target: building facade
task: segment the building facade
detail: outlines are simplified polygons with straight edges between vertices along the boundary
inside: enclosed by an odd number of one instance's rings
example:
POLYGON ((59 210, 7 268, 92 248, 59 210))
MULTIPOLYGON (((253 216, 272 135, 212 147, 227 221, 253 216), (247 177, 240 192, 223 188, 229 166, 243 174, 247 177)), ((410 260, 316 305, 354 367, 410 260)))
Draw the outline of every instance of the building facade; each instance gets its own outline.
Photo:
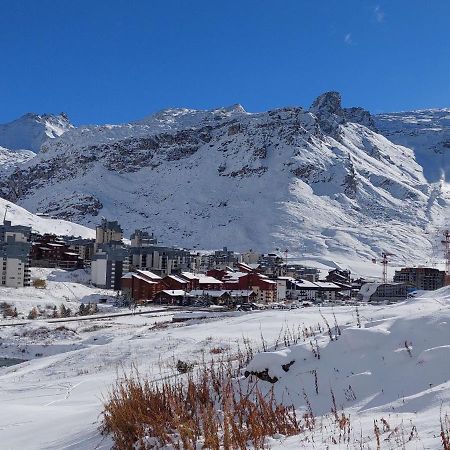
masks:
POLYGON ((395 272, 393 281, 399 283, 404 283, 419 290, 435 290, 445 286, 445 272, 434 268, 424 267, 408 267, 395 272))
POLYGON ((96 253, 93 255, 91 265, 91 278, 92 284, 98 287, 106 289, 121 290, 122 276, 129 271, 129 252, 127 248, 120 244, 106 244, 98 247, 96 253))
POLYGON ((16 288, 30 286, 30 255, 31 243, 29 242, 31 234, 31 228, 23 226, 13 226, 10 221, 5 221, 0 228, 0 286, 11 287, 16 288))

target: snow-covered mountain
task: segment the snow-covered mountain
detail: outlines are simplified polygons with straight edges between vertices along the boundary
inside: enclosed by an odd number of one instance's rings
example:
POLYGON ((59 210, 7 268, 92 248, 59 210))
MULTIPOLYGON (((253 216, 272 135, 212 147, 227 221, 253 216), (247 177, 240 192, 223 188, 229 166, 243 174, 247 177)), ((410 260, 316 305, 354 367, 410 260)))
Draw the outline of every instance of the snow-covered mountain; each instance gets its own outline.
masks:
POLYGON ((21 150, 29 150, 36 153, 40 151, 41 145, 46 141, 60 136, 65 132, 73 127, 65 113, 57 114, 59 115, 46 114, 40 115, 32 113, 28 113, 13 121, 5 124, 0 124, 0 146, 12 151, 21 150))
POLYGON ((381 133, 393 142, 410 148, 414 150, 417 161, 422 165, 426 178, 430 181, 437 181, 443 178, 450 180, 450 109, 432 109, 407 112, 380 114, 375 117, 375 122, 381 133))
POLYGON ((0 178, 4 178, 16 169, 19 165, 25 163, 37 155, 33 151, 25 150, 11 151, 7 149, 0 146, 0 178))
POLYGON ((1 198, 0 199, 0 219, 3 224, 3 217, 12 222, 12 225, 23 225, 32 227, 33 230, 42 234, 47 233, 53 233, 59 235, 74 236, 78 236, 86 238, 95 238, 95 230, 86 227, 78 224, 73 223, 60 219, 56 219, 48 217, 42 217, 31 213, 23 208, 1 198))
POLYGON ((288 247, 293 254, 338 261, 359 260, 368 261, 388 249, 404 262, 423 262, 433 251, 433 227, 444 222, 449 196, 445 183, 429 184, 411 149, 393 143, 376 131, 379 126, 367 111, 360 108, 342 108, 340 94, 333 92, 321 95, 309 109, 290 107, 259 113, 248 113, 239 105, 207 111, 184 109, 166 110, 131 124, 82 127, 68 130, 61 137, 46 141, 38 155, 0 183, 0 195, 33 211, 39 211, 92 226, 103 216, 119 220, 128 234, 136 227, 152 230, 164 243, 203 248, 215 248, 225 245, 235 249, 257 248, 262 251, 270 251, 277 247, 288 247))

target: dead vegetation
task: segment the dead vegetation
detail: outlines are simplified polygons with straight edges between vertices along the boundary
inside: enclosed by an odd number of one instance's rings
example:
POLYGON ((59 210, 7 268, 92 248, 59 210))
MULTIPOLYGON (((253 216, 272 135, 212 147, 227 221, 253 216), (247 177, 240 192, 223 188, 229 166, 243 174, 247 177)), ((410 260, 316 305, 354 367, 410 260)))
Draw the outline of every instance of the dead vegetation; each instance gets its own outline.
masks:
POLYGON ((235 449, 246 450, 250 445, 257 449, 263 449, 267 436, 279 435, 290 436, 300 434, 304 428, 303 421, 297 417, 295 409, 277 402, 272 392, 264 396, 255 383, 244 391, 241 384, 233 380, 229 375, 234 369, 224 362, 219 365, 204 366, 195 374, 188 374, 187 378, 167 379, 160 383, 154 383, 141 379, 136 371, 130 376, 126 376, 114 385, 105 404, 103 430, 113 436, 116 449, 123 450, 131 448, 151 449, 170 445, 177 449, 197 449, 197 444, 201 442, 203 448, 216 449, 235 449))
MULTIPOLYGON (((293 406, 278 400, 274 394, 274 388, 261 387, 261 381, 242 377, 246 367, 257 353, 268 349, 268 345, 261 334, 260 345, 253 345, 248 339, 242 339, 234 354, 220 347, 212 347, 209 352, 212 359, 195 363, 178 360, 171 374, 158 381, 145 380, 134 367, 130 375, 125 375, 114 384, 104 402, 102 432, 112 436, 115 450, 134 448, 143 450, 169 447, 177 449, 195 450, 199 448, 218 450, 270 449, 270 438, 298 436, 299 447, 313 445, 317 448, 327 448, 331 445, 341 445, 346 448, 377 449, 405 448, 410 441, 419 441, 417 429, 412 423, 392 425, 384 418, 375 420, 372 433, 355 433, 349 414, 338 408, 333 390, 330 390, 330 414, 316 418, 310 399, 303 388, 305 407, 300 411, 293 406)), ((314 357, 320 359, 319 335, 326 335, 333 342, 340 338, 342 331, 334 318, 333 328, 327 321, 314 327, 283 327, 271 349, 291 346, 302 342, 310 345, 314 357)), ((446 415, 441 420, 441 440, 443 450, 450 450, 450 421, 446 415)), ((313 378, 315 394, 319 394, 318 376, 315 370, 309 373, 313 378)), ((356 400, 356 395, 350 384, 345 392, 347 399, 356 400)), ((359 316, 356 325, 360 326, 359 316)))

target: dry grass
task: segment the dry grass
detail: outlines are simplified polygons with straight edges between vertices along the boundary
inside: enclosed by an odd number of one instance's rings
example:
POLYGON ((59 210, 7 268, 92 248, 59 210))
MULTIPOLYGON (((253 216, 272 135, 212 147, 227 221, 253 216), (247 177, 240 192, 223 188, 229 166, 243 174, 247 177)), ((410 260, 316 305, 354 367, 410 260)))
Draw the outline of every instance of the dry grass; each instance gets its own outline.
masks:
POLYGON ((450 419, 447 414, 443 417, 442 418, 442 414, 441 413, 440 422, 440 434, 442 446, 443 450, 450 450, 450 419))
MULTIPOLYGON (((260 346, 254 347, 249 340, 243 339, 237 346, 237 351, 233 354, 220 347, 211 347, 212 361, 193 364, 181 361, 182 365, 189 365, 189 370, 180 370, 180 360, 174 369, 174 373, 161 381, 153 382, 141 377, 136 369, 116 382, 104 403, 102 432, 112 435, 115 450, 161 448, 167 446, 177 449, 193 450, 199 448, 218 450, 268 449, 268 438, 275 436, 299 436, 299 448, 304 444, 313 444, 319 448, 326 448, 332 445, 342 445, 346 448, 376 449, 389 448, 404 448, 407 443, 418 438, 416 426, 406 427, 402 423, 394 427, 384 418, 374 421, 373 435, 367 433, 363 438, 362 429, 360 439, 354 435, 349 415, 338 409, 334 393, 331 388, 331 414, 320 417, 315 417, 309 398, 303 389, 306 411, 301 414, 292 406, 286 406, 275 398, 273 389, 264 395, 258 387, 258 382, 252 384, 248 379, 241 384, 241 373, 257 352, 267 350, 268 345, 261 334, 260 346)), ((291 328, 284 326, 271 349, 303 343, 311 344, 313 355, 320 360, 320 350, 317 340, 318 334, 327 333, 331 341, 336 341, 342 333, 335 319, 333 329, 325 320, 325 326, 291 328)), ((446 416, 441 419, 441 437, 443 450, 450 450, 450 419, 446 416)), ((316 395, 319 391, 317 372, 312 370, 316 395)), ((357 398, 350 385, 347 394, 352 399, 357 398)))
POLYGON ((195 449, 199 443, 203 448, 231 450, 235 449, 246 450, 250 445, 257 449, 263 449, 267 436, 280 435, 290 436, 300 434, 304 428, 297 417, 294 407, 287 407, 276 401, 272 392, 265 397, 255 384, 243 391, 241 385, 229 377, 234 370, 230 364, 223 362, 219 365, 205 365, 195 374, 189 374, 186 378, 167 379, 158 384, 143 380, 136 371, 130 376, 126 376, 114 385, 104 406, 103 431, 112 435, 117 450, 136 448, 142 449, 159 448, 169 444, 177 449, 195 449))

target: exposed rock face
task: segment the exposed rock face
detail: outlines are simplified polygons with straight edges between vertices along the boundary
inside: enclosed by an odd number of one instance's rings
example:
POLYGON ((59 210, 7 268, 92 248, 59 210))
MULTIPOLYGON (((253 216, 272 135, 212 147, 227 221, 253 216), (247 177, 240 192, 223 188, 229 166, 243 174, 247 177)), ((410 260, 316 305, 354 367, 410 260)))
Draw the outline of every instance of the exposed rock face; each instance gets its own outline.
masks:
POLYGON ((360 124, 374 131, 377 131, 374 119, 368 111, 360 107, 342 108, 341 103, 341 97, 340 93, 331 91, 333 92, 327 92, 319 96, 313 103, 309 110, 317 116, 322 129, 325 133, 332 134, 336 134, 339 125, 348 122, 360 124))
POLYGON ((298 107, 282 108, 262 113, 247 113, 240 105, 208 111, 181 109, 166 110, 131 124, 82 127, 65 132, 62 136, 46 141, 37 157, 0 181, 0 195, 35 211, 45 212, 93 226, 100 215, 119 220, 128 232, 138 228, 151 228, 165 243, 203 248, 215 248, 227 245, 234 249, 256 248, 264 252, 283 247, 300 256, 339 260, 360 259, 368 261, 386 249, 400 257, 407 255, 410 262, 431 252, 432 244, 423 231, 441 220, 447 204, 446 195, 439 187, 428 184, 410 149, 395 145, 374 131, 371 115, 360 108, 342 108, 340 94, 333 92, 320 95, 309 111, 298 107))
POLYGON ((339 135, 339 125, 345 123, 345 117, 344 112, 341 106, 341 95, 337 92, 327 92, 316 98, 311 107, 310 110, 318 119, 321 130, 326 134, 330 134, 337 139, 339 135))

